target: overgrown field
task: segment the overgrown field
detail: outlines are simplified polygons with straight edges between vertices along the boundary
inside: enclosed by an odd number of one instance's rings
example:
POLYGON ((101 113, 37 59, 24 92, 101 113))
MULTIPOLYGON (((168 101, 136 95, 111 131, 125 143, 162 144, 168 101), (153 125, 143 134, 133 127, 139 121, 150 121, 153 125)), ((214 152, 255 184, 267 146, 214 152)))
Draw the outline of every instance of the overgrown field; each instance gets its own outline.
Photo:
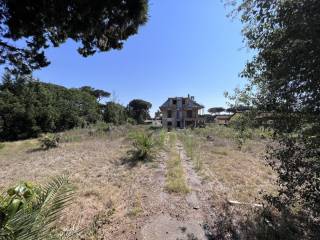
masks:
POLYGON ((186 194, 190 191, 187 181, 188 177, 181 163, 180 154, 175 148, 177 142, 181 142, 187 155, 191 160, 193 168, 203 181, 203 186, 214 186, 208 190, 211 196, 207 201, 214 206, 217 213, 225 211, 223 207, 229 201, 236 201, 247 204, 262 203, 262 192, 272 193, 275 189, 275 173, 263 162, 263 155, 266 142, 256 135, 246 142, 240 151, 237 146, 232 129, 213 125, 203 129, 183 130, 170 133, 158 129, 154 129, 144 126, 134 126, 130 125, 115 127, 103 125, 71 130, 59 135, 59 143, 57 147, 47 148, 41 147, 38 139, 2 143, 0 150, 0 172, 1 178, 0 189, 3 190, 21 181, 31 181, 37 183, 44 183, 50 177, 68 174, 71 182, 75 188, 75 199, 71 206, 66 209, 58 226, 60 234, 74 233, 73 239, 97 239, 102 236, 106 239, 120 239, 125 234, 133 234, 137 232, 136 221, 144 221, 153 211, 150 207, 157 198, 154 191, 157 173, 161 170, 159 163, 167 156, 165 161, 164 182, 163 190, 170 194, 186 194))

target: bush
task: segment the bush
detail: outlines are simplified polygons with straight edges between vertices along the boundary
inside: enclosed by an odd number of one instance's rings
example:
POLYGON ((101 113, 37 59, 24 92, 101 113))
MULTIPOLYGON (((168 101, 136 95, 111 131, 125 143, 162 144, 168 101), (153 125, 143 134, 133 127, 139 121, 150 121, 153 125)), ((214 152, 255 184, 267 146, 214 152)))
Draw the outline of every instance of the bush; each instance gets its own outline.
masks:
POLYGON ((135 119, 129 117, 127 120, 127 123, 132 125, 136 125, 137 123, 135 119))
POLYGON ((230 126, 235 130, 235 133, 234 138, 237 145, 240 150, 246 141, 252 137, 252 133, 251 118, 245 113, 244 113, 234 116, 230 122, 230 126))
POLYGON ((154 151, 154 147, 155 145, 152 136, 152 134, 147 134, 146 132, 142 131, 134 133, 130 135, 130 137, 133 142, 134 152, 135 158, 144 160, 152 157, 154 151))
POLYGON ((5 144, 0 142, 0 149, 3 149, 5 146, 5 144))
POLYGON ((60 140, 60 135, 56 134, 48 134, 46 135, 45 135, 39 139, 41 146, 41 148, 46 149, 54 148, 58 147, 60 140))
POLYGON ((120 125, 126 123, 128 119, 128 116, 126 108, 120 104, 113 102, 107 102, 105 106, 103 112, 103 117, 104 121, 108 123, 112 123, 115 125, 120 125))

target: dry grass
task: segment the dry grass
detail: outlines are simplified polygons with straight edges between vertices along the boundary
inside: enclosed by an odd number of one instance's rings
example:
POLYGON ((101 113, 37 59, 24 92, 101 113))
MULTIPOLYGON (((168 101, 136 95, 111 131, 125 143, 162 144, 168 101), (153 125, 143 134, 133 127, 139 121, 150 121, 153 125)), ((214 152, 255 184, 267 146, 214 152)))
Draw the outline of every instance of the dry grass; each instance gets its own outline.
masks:
MULTIPOLYGON (((89 228, 84 233, 94 232, 94 227, 96 220, 102 218, 111 217, 110 212, 113 211, 112 218, 116 219, 120 218, 125 220, 129 208, 131 207, 133 215, 137 215, 140 211, 138 211, 138 200, 131 206, 128 200, 131 186, 137 176, 144 176, 149 169, 138 166, 133 170, 122 163, 122 159, 126 157, 127 151, 131 148, 130 144, 126 138, 127 132, 117 129, 113 133, 96 136, 91 136, 84 130, 74 130, 62 134, 70 139, 78 139, 75 141, 70 141, 62 143, 57 148, 44 151, 39 148, 39 143, 37 139, 5 143, 5 147, 0 150, 0 174, 1 178, 0 187, 0 191, 5 189, 15 184, 20 181, 31 181, 37 183, 43 183, 47 181, 49 177, 59 175, 66 172, 69 173, 71 182, 74 186, 76 191, 76 197, 73 204, 66 210, 61 222, 62 229, 69 233, 76 232, 84 228, 89 228)), ((92 239, 86 235, 84 239, 92 239)))
MULTIPOLYGON (((62 134, 63 141, 56 149, 40 150, 38 139, 4 143, 4 147, 0 149, 0 191, 20 181, 46 182, 49 177, 68 172, 71 180, 76 189, 76 200, 65 212, 61 225, 63 230, 69 233, 73 233, 85 228, 84 234, 75 239, 124 239, 122 233, 118 226, 123 225, 125 230, 135 231, 135 221, 140 220, 145 215, 150 214, 148 206, 153 206, 148 202, 157 201, 157 197, 152 191, 155 186, 152 180, 159 168, 158 162, 140 163, 133 168, 123 163, 132 144, 127 140, 128 132, 133 128, 121 127, 105 133, 97 132, 91 135, 89 129, 76 129, 62 134)), ((198 174, 204 177, 204 183, 213 187, 212 205, 219 206, 218 202, 223 202, 227 199, 245 202, 256 202, 261 200, 260 191, 272 192, 276 190, 274 183, 275 173, 265 165, 261 157, 264 150, 263 141, 251 140, 246 143, 240 152, 235 145, 229 128, 213 126, 208 128, 189 131, 185 134, 186 139, 180 139, 184 144, 185 149, 191 159, 198 174), (206 140, 208 135, 212 136, 212 141, 206 140)), ((177 132, 168 133, 158 131, 154 136, 159 150, 168 152, 169 158, 165 164, 166 168, 165 185, 167 191, 184 194, 190 191, 187 184, 186 177, 179 154, 176 148, 177 132)), ((141 130, 140 126, 133 130, 141 130)))
MULTIPOLYGON (((242 202, 254 202, 262 200, 262 193, 273 193, 276 189, 275 182, 276 176, 273 170, 265 164, 263 157, 265 146, 264 141, 254 140, 249 140, 240 151, 235 147, 230 129, 218 126, 212 126, 207 129, 201 129, 193 132, 189 132, 190 139, 200 145, 201 161, 203 165, 203 171, 202 172, 207 180, 215 184, 215 189, 214 196, 217 201, 232 200, 236 200, 242 202), (204 137, 208 135, 213 137, 213 141, 209 141, 204 137)), ((189 144, 192 146, 196 146, 196 144, 189 144)))
POLYGON ((188 131, 187 132, 179 134, 179 138, 183 144, 184 146, 184 148, 188 157, 192 160, 194 168, 197 172, 201 172, 199 171, 203 170, 203 162, 201 158, 200 144, 198 138, 196 137, 188 131))
POLYGON ((189 192, 190 190, 187 185, 185 175, 180 156, 175 147, 176 139, 176 134, 174 133, 170 133, 169 138, 170 150, 171 150, 169 159, 168 160, 166 166, 166 190, 169 192, 179 193, 183 193, 184 194, 189 192))

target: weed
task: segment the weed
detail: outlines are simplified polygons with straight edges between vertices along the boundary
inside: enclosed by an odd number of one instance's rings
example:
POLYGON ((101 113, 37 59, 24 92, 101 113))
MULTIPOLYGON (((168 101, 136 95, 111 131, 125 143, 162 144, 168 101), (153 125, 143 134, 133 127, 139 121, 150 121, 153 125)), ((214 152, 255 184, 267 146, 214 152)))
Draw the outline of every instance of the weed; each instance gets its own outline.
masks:
POLYGON ((58 134, 47 134, 43 136, 39 139, 39 140, 41 147, 41 148, 46 149, 54 148, 58 147, 60 140, 60 135, 58 134))
POLYGON ((147 134, 147 133, 143 131, 139 131, 134 133, 129 136, 132 141, 133 146, 134 148, 133 152, 135 159, 145 160, 148 159, 152 158, 154 150, 154 147, 155 145, 151 134, 147 134))
POLYGON ((196 171, 200 171, 201 170, 203 165, 200 153, 200 146, 199 141, 195 136, 188 134, 188 132, 184 133, 186 134, 179 134, 179 138, 182 142, 186 151, 187 156, 192 160, 194 167, 196 171), (196 142, 195 140, 196 138, 196 142))
MULTIPOLYGON (((176 152, 174 147, 171 147, 171 152, 169 160, 167 162, 166 183, 166 187, 167 191, 171 192, 180 193, 188 193, 190 190, 187 185, 186 180, 181 161, 180 155, 176 152)), ((171 145, 175 143, 176 139, 176 134, 172 133, 171 132, 169 140, 171 145)))
POLYGON ((158 148, 163 149, 165 145, 166 136, 166 132, 163 130, 158 131, 155 135, 155 141, 154 139, 155 144, 158 148))
POLYGON ((1 142, 0 143, 0 150, 4 148, 5 146, 5 144, 1 142))

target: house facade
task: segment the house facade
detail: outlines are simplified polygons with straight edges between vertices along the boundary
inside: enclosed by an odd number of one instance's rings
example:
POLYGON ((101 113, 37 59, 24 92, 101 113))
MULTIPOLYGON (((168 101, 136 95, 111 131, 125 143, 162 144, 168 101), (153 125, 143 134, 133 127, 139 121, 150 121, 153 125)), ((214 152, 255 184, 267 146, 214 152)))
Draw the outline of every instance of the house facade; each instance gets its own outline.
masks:
POLYGON ((189 97, 179 97, 169 98, 160 108, 162 115, 162 123, 163 127, 168 128, 180 128, 197 127, 200 120, 199 115, 199 111, 204 108, 204 107, 196 102, 193 97, 187 96, 189 97))

